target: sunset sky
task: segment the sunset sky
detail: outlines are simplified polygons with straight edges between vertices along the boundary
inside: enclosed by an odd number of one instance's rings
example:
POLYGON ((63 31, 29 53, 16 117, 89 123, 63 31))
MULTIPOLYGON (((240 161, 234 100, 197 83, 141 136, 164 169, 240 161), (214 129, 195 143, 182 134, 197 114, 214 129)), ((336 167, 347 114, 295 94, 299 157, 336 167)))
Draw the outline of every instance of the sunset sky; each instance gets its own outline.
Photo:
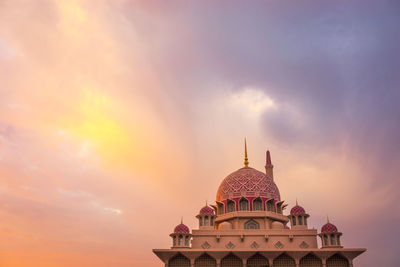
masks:
POLYGON ((171 247, 170 233, 181 218, 192 229, 198 226, 195 216, 206 201, 213 203, 219 185, 223 178, 243 165, 243 139, 247 138, 250 166, 263 171, 266 148, 271 151, 275 177, 281 196, 291 208, 297 199, 310 215, 310 226, 320 229, 327 217, 343 232, 342 242, 345 247, 368 248, 367 252, 355 260, 355 266, 376 267, 399 266, 400 181, 400 1, 379 1, 228 1, 28 0, 0 0, 0 267, 134 266, 159 267, 164 266, 151 249, 171 247))

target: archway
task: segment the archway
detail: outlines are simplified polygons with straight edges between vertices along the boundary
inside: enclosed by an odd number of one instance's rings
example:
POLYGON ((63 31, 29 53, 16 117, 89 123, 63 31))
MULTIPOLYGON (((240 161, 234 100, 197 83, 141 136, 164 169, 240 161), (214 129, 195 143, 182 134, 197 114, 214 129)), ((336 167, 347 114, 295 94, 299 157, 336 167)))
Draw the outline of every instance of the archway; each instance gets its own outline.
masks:
POLYGON ((195 267, 216 267, 216 260, 207 254, 205 254, 207 253, 203 254, 195 260, 195 267))
POLYGON ((169 262, 169 267, 190 267, 190 260, 181 254, 177 254, 177 255, 170 259, 169 262))
POLYGON ((221 267, 243 267, 243 264, 242 259, 233 254, 230 254, 221 260, 221 267))
POLYGON ((273 264, 274 267, 296 267, 296 265, 295 260, 286 254, 282 254, 276 258, 274 259, 273 264))
POLYGON ((300 260, 300 267, 322 267, 322 263, 321 259, 317 257, 313 254, 309 253, 311 254, 308 254, 300 260))
POLYGON ((339 254, 336 254, 327 259, 326 264, 327 267, 349 267, 349 263, 347 259, 339 254))
POLYGON ((261 267, 268 266, 268 261, 265 257, 258 253, 257 253, 251 257, 247 260, 247 266, 250 267, 261 267))

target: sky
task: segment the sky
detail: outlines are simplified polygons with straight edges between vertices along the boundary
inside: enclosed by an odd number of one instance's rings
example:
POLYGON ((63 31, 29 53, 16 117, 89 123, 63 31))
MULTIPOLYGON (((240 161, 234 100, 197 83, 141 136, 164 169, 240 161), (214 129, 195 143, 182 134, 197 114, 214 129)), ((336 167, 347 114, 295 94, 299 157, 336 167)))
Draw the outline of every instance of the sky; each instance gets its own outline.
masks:
POLYGON ((345 247, 367 248, 367 252, 355 259, 355 266, 399 266, 399 225, 400 119, 400 1, 343 1, 220 1, 36 0, 0 0, 0 266, 53 266, 137 266, 160 267, 164 265, 150 250, 171 247, 170 233, 181 219, 193 230, 197 227, 195 216, 206 201, 213 203, 219 183, 229 174, 243 166, 243 138, 247 138, 250 166, 263 171, 265 163, 265 150, 271 150, 275 181, 289 209, 298 201, 310 215, 309 225, 318 229, 325 223, 327 215, 343 234, 342 242, 345 247))

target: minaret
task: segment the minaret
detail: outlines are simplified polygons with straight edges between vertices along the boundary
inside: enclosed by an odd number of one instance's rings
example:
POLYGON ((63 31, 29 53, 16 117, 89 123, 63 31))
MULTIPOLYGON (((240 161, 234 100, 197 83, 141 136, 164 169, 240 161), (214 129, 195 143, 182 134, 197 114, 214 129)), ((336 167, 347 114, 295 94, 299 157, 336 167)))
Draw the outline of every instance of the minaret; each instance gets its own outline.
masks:
POLYGON ((249 164, 247 154, 247 148, 246 137, 245 140, 245 156, 244 163, 245 167, 248 167, 249 164))
POLYGON ((266 155, 266 166, 265 164, 266 175, 272 179, 273 180, 274 180, 273 175, 273 166, 271 162, 271 159, 270 152, 271 151, 267 150, 266 155))

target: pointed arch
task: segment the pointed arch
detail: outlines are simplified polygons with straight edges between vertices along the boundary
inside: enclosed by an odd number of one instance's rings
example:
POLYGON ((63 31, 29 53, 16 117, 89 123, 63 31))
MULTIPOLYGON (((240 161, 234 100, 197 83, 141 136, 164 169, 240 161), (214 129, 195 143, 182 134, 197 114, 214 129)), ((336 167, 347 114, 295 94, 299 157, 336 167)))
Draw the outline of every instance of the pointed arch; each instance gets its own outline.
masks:
POLYGON ((243 267, 243 264, 242 259, 241 259, 237 256, 231 253, 229 254, 221 260, 221 267, 243 267))
POLYGON ((227 201, 227 212, 234 212, 236 210, 235 207, 235 202, 229 199, 227 201))
POLYGON ((347 259, 344 257, 337 253, 327 259, 326 263, 326 267, 349 267, 349 263, 347 259))
POLYGON ((194 266, 197 267, 216 267, 216 260, 210 256, 206 253, 203 254, 195 260, 195 262, 194 266))
POLYGON ((254 211, 262 211, 263 209, 261 197, 260 199, 259 197, 253 200, 253 206, 252 204, 253 210, 254 211))
POLYGON ((251 257, 247 260, 247 266, 268 266, 268 259, 262 255, 258 253, 257 253, 251 257))
POLYGON ((322 263, 321 259, 314 255, 315 254, 310 253, 300 259, 300 267, 322 267, 322 263))
POLYGON ((245 198, 241 198, 239 202, 239 210, 242 211, 248 211, 249 209, 249 201, 245 198))
POLYGON ((260 224, 256 221, 252 219, 248 220, 246 223, 245 221, 244 228, 245 229, 260 229, 260 224))
POLYGON ((171 267, 190 267, 190 260, 180 253, 176 255, 168 261, 168 266, 171 267))
POLYGON ((274 210, 274 200, 272 199, 270 199, 266 201, 266 210, 269 211, 273 212, 274 210))
POLYGON ((289 256, 285 253, 282 254, 273 260, 273 266, 276 267, 296 267, 296 264, 294 259, 289 256))

